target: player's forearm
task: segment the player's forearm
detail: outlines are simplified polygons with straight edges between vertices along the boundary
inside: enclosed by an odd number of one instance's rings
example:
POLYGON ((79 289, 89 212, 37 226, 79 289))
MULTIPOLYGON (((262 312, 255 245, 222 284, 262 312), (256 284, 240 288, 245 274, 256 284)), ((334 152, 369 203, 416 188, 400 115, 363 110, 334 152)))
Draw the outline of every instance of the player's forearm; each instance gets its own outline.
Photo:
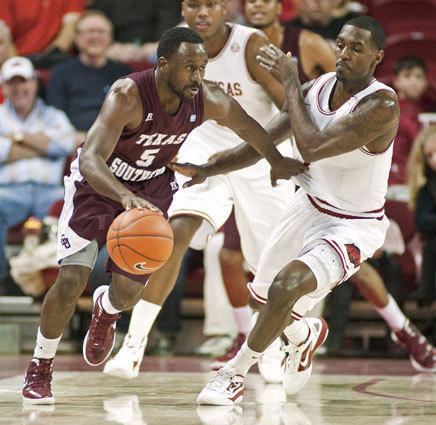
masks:
POLYGON ((104 159, 100 156, 90 154, 82 153, 79 160, 80 173, 93 188, 100 194, 121 203, 126 196, 132 195, 132 192, 130 191, 119 181, 114 176, 110 171, 104 159))
POLYGON ((303 94, 299 82, 294 82, 291 80, 284 83, 288 105, 288 111, 290 125, 295 138, 296 143, 301 154, 304 160, 310 162, 314 160, 312 154, 314 150, 321 142, 319 130, 308 113, 304 100, 303 94))

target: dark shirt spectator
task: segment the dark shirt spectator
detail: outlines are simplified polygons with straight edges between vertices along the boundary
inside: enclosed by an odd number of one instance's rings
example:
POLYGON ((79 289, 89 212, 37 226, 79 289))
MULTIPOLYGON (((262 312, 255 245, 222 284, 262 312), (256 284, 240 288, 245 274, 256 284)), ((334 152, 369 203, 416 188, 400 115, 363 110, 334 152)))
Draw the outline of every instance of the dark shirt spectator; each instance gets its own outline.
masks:
POLYGON ((111 85, 118 79, 130 73, 131 69, 125 65, 111 61, 107 56, 107 51, 112 39, 112 26, 107 17, 99 11, 88 11, 81 16, 77 23, 75 40, 79 53, 78 57, 58 65, 53 70, 47 92, 47 98, 49 103, 65 112, 77 130, 84 132, 88 130, 97 117, 105 96, 111 85))
POLYGON ((145 61, 155 61, 157 43, 164 31, 175 26, 181 21, 180 6, 180 2, 173 0, 97 0, 91 7, 99 10, 106 14, 112 22, 114 27, 114 38, 115 42, 111 47, 109 55, 112 59, 124 62, 145 61))

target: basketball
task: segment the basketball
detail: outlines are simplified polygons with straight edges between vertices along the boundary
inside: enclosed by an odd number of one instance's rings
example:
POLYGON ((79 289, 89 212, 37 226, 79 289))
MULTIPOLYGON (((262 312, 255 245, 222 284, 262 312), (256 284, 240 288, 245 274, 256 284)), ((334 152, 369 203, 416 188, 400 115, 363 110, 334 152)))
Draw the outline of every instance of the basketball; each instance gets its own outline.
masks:
POLYGON ((171 254, 173 247, 173 235, 172 230, 167 220, 161 215, 157 213, 146 209, 142 210, 136 208, 124 212, 115 219, 109 229, 107 236, 107 247, 109 255, 116 265, 126 272, 139 275, 152 273, 161 267, 167 260, 171 254))

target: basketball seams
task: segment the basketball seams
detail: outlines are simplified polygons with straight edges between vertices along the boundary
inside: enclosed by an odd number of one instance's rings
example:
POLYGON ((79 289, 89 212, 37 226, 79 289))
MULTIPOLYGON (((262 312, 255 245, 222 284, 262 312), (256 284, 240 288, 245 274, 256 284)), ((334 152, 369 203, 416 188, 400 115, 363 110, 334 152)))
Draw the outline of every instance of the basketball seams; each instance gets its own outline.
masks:
POLYGON ((144 259, 146 259, 159 263, 163 263, 167 260, 157 259, 155 259, 148 256, 134 249, 131 246, 127 245, 123 245, 121 242, 119 245, 121 248, 121 246, 126 248, 130 250, 136 254, 142 257, 144 257, 144 259))
POLYGON ((108 237, 107 240, 108 241, 116 239, 120 239, 124 240, 133 237, 153 237, 168 239, 173 240, 173 238, 172 237, 160 234, 130 234, 127 236, 125 236, 119 237, 119 233, 117 230, 117 234, 116 236, 108 237))

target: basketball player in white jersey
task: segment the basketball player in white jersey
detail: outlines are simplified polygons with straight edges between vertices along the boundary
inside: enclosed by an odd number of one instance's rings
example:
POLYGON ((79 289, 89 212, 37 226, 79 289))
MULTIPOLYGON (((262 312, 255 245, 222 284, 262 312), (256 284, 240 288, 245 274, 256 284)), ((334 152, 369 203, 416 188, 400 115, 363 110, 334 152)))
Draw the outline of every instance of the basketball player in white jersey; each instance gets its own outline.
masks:
MULTIPOLYGON (((275 187, 270 185, 269 166, 263 159, 251 167, 211 178, 204 184, 179 190, 175 196, 169 212, 170 221, 174 234, 175 245, 171 258, 160 270, 153 274, 144 290, 143 299, 134 307, 128 333, 118 354, 105 365, 104 373, 132 379, 138 375, 149 331, 164 302, 174 285, 183 255, 188 247, 203 249, 209 236, 223 225, 234 208, 244 258, 255 274, 261 252, 274 225, 289 206, 295 189, 292 181, 283 181, 275 187)), ((225 22, 225 0, 185 0, 182 4, 182 13, 188 26, 198 32, 204 41, 209 59, 204 78, 215 82, 228 94, 234 97, 248 113, 262 125, 267 123, 284 103, 285 95, 282 85, 255 61, 261 47, 268 45, 268 40, 259 30, 225 22)), ((184 147, 179 151, 178 161, 202 164, 217 152, 237 146, 243 141, 233 132, 219 125, 214 121, 209 121, 191 133, 184 147)), ((282 376, 280 345, 277 340, 275 349, 265 355, 259 365, 263 377, 269 382, 281 382, 282 376)), ((188 179, 181 177, 181 185, 188 179)))
MULTIPOLYGON (((242 401, 244 388, 244 377, 266 348, 283 333, 286 340, 287 357, 283 385, 288 394, 296 394, 307 382, 311 374, 313 353, 326 339, 328 332, 327 324, 321 319, 303 317, 307 312, 336 286, 355 273, 361 263, 382 246, 388 224, 383 208, 392 154, 392 143, 398 127, 399 113, 398 101, 393 90, 373 78, 374 70, 383 58, 385 36, 382 26, 372 18, 364 16, 349 20, 338 37, 336 50, 337 60, 335 73, 328 73, 301 87, 296 66, 291 57, 273 46, 261 49, 258 59, 262 66, 284 84, 288 105, 266 129, 275 137, 287 135, 291 127, 296 143, 296 156, 310 164, 309 170, 295 179, 300 187, 290 207, 282 216, 263 251, 255 279, 249 286, 252 298, 261 307, 259 317, 247 341, 236 356, 224 366, 199 395, 197 401, 201 404, 230 405, 242 401)), ((209 164, 202 166, 180 166, 178 170, 194 177, 190 184, 203 181, 207 177, 209 164)), ((235 168, 238 162, 249 163, 251 150, 244 147, 240 153, 240 161, 231 158, 235 168)))

